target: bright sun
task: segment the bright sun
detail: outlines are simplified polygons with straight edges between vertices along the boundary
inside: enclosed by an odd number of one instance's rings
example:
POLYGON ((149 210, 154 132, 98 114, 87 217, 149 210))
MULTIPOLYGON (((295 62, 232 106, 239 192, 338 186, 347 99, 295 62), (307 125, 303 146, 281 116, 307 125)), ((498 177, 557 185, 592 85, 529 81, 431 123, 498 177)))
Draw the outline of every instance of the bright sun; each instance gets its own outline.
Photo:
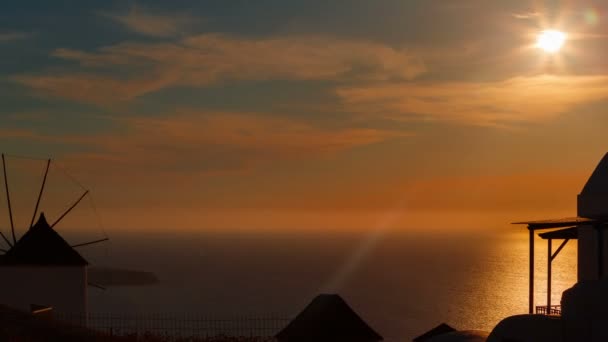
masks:
POLYGON ((555 53, 560 50, 560 49, 564 44, 566 40, 567 36, 564 32, 559 31, 555 30, 545 30, 540 33, 537 38, 536 47, 537 47, 549 53, 555 53))

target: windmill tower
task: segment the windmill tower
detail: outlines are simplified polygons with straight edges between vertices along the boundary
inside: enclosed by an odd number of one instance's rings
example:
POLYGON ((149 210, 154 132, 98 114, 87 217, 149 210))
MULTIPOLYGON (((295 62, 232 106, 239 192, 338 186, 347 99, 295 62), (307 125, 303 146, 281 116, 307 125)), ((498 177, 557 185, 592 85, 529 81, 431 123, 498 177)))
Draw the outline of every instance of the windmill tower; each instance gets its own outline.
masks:
POLYGON ((26 233, 18 239, 15 233, 6 168, 5 158, 2 154, 4 182, 11 226, 12 242, 0 230, 0 236, 9 247, 0 258, 0 304, 23 311, 29 311, 33 305, 50 306, 56 312, 79 314, 86 318, 88 312, 87 301, 87 288, 89 284, 87 278, 87 269, 88 263, 74 248, 108 240, 107 238, 75 245, 71 245, 65 240, 53 229, 89 192, 85 191, 79 199, 51 224, 47 222, 45 215, 41 213, 36 223, 34 221, 38 213, 38 209, 44 190, 51 160, 47 160, 46 169, 30 226, 26 233))

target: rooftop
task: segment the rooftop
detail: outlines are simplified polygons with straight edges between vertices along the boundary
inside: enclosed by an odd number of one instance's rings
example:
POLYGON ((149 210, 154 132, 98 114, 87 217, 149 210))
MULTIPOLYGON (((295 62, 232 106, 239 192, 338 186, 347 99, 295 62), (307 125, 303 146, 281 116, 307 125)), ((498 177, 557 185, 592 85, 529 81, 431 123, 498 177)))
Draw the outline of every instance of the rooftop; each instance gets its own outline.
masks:
POLYGON ((276 336, 279 341, 380 341, 384 339, 376 332, 352 310, 348 304, 338 295, 332 294, 323 294, 318 296, 292 321, 280 332, 276 336))
POLYGON ((72 247, 52 228, 49 225, 43 213, 39 219, 35 225, 31 227, 1 259, 0 264, 8 266, 15 265, 76 266, 85 266, 89 263, 72 247))
POLYGON ((588 180, 583 189, 581 193, 583 195, 592 194, 608 194, 608 152, 602 159, 597 166, 593 173, 588 180))
POLYGON ((539 229, 562 228, 575 226, 579 225, 608 223, 608 219, 595 219, 583 217, 572 217, 568 218, 554 219, 542 220, 524 221, 511 223, 513 224, 524 225, 528 225, 530 229, 534 230, 539 229))

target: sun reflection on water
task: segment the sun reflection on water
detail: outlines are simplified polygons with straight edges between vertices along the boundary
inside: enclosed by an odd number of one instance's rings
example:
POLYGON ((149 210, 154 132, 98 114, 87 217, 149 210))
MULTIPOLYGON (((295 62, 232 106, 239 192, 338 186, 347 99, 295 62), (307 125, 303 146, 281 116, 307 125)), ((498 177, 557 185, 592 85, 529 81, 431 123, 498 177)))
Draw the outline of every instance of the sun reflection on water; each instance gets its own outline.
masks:
MULTIPOLYGON (((511 315, 528 313, 528 272, 529 268, 527 231, 497 238, 492 238, 482 257, 483 261, 472 265, 467 271, 468 275, 461 293, 466 294, 460 301, 463 308, 447 319, 466 327, 490 331, 499 321, 511 315)), ((560 304, 562 292, 575 284, 577 276, 577 248, 576 241, 570 241, 553 262, 552 267, 552 305, 560 304)), ((547 278, 547 246, 545 241, 537 238, 535 246, 535 306, 546 305, 547 278)))

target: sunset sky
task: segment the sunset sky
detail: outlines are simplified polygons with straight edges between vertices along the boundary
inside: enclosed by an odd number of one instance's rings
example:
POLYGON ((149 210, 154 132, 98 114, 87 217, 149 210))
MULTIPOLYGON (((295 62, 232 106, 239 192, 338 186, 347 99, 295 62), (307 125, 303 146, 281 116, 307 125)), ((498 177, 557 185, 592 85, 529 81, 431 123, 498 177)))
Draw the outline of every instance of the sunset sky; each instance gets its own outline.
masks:
MULTIPOLYGON (((606 106, 608 98, 608 5, 601 1, 369 0, 190 1, 3 1, 0 13, 0 147, 7 154, 54 158, 91 192, 106 226, 131 228, 220 229, 285 229, 318 228, 362 229, 379 226, 404 229, 503 226, 514 220, 575 214, 576 195, 608 147, 606 106), (560 29, 569 36, 563 48, 552 55, 534 46, 538 34, 545 29, 560 29)), ((44 163, 28 165, 39 175, 44 163)))

